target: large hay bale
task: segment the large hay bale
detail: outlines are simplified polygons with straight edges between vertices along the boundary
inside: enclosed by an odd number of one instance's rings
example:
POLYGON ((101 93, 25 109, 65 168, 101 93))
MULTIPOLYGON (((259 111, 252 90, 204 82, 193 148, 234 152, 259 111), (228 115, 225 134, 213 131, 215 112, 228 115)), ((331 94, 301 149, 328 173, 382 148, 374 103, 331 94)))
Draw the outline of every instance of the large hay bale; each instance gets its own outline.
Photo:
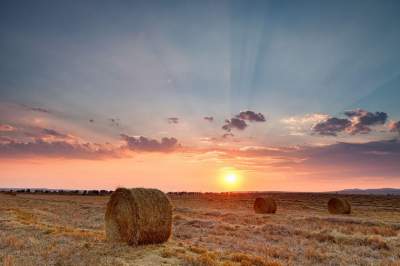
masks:
POLYGON ((273 198, 269 197, 259 197, 255 199, 254 206, 254 211, 257 213, 275 213, 277 209, 277 205, 275 200, 273 198))
POLYGON ((329 213, 334 214, 350 214, 351 212, 351 206, 349 202, 345 199, 341 198, 331 198, 328 202, 328 209, 329 213))
POLYGON ((171 234, 172 216, 172 206, 167 196, 159 190, 155 189, 136 188, 132 189, 118 188, 111 196, 107 206, 105 217, 106 238, 111 241, 124 241, 131 245, 151 244, 160 243, 167 241, 171 234))

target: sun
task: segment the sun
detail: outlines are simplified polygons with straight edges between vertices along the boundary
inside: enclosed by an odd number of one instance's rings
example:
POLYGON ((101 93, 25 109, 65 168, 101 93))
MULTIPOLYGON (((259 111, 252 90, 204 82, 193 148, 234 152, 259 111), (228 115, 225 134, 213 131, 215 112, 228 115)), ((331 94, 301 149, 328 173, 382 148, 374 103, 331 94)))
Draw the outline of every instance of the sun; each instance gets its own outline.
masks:
POLYGON ((243 179, 242 173, 238 170, 232 167, 224 167, 219 169, 218 180, 220 189, 223 191, 234 191, 242 187, 243 179))
POLYGON ((238 179, 236 174, 234 173, 229 173, 225 175, 224 180, 226 184, 233 185, 237 183, 237 179, 238 179))

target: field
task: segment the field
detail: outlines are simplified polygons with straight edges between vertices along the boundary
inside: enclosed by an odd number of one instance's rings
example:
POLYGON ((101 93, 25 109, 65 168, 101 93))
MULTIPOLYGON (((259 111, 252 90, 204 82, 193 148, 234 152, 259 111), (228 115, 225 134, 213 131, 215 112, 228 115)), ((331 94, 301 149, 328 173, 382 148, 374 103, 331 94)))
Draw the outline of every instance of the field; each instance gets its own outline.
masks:
POLYGON ((104 215, 108 196, 43 195, 35 194, 20 194, 16 196, 0 194, 0 261, 5 265, 197 265, 201 266, 220 265, 400 265, 400 197, 390 196, 344 196, 352 203, 353 211, 351 215, 329 215, 326 209, 326 203, 331 195, 325 194, 295 193, 270 193, 278 201, 278 210, 276 214, 265 215, 253 213, 252 205, 256 194, 226 194, 170 195, 175 208, 173 216, 173 235, 166 244, 131 247, 121 243, 109 243, 105 240, 104 227, 104 215))

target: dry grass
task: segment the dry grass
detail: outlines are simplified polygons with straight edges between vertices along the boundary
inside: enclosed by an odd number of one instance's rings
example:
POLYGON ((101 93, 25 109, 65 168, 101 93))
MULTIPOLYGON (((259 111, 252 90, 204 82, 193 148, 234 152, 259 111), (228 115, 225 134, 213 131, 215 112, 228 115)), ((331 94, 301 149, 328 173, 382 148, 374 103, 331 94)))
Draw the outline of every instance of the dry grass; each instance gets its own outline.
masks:
POLYGON ((0 195, 0 265, 175 265, 233 266, 264 265, 399 265, 400 257, 400 198, 381 196, 357 196, 347 197, 352 204, 352 215, 330 215, 325 206, 332 195, 320 194, 277 193, 272 196, 280 201, 279 212, 275 214, 254 214, 253 203, 256 196, 264 196, 250 194, 171 196, 174 207, 172 238, 164 244, 133 247, 120 243, 109 243, 105 240, 104 215, 108 197, 94 197, 58 195, 0 195))

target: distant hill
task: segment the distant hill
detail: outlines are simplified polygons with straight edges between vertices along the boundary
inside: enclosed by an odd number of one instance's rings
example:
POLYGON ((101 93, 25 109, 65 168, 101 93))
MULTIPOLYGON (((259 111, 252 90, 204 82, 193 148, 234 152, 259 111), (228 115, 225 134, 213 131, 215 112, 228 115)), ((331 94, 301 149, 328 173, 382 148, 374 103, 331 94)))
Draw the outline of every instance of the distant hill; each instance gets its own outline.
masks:
POLYGON ((400 195, 400 189, 392 188, 380 188, 376 189, 346 189, 338 191, 335 193, 344 194, 361 194, 366 195, 364 194, 381 195, 400 195))

